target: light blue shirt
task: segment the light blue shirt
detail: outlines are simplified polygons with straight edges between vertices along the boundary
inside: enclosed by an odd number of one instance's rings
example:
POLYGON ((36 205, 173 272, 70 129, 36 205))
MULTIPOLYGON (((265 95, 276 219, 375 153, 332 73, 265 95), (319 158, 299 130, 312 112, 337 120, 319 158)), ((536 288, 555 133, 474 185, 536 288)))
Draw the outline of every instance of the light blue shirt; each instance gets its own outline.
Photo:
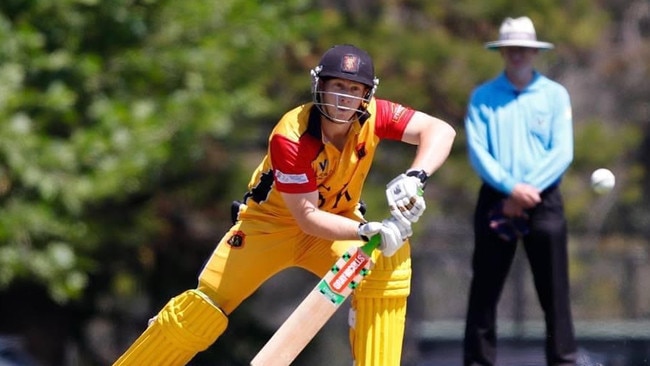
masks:
POLYGON ((563 86, 536 72, 530 84, 522 90, 518 91, 503 73, 475 89, 472 94, 465 121, 468 148, 470 163, 482 180, 493 188, 509 195, 516 183, 527 183, 541 190, 558 183, 573 159, 573 137, 572 114, 569 94, 563 86))

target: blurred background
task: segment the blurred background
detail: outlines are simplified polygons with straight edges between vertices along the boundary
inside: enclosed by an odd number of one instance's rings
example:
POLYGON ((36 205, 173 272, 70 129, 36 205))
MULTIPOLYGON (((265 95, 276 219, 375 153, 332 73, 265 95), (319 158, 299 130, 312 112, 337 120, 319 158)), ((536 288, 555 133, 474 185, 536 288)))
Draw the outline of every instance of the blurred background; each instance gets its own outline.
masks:
MULTIPOLYGON (((380 81, 377 96, 410 105, 450 122, 459 132, 449 161, 431 178, 426 191, 428 209, 413 238, 413 290, 410 296, 404 365, 460 365, 459 346, 463 330, 472 248, 471 219, 479 182, 467 162, 463 118, 470 90, 501 71, 501 57, 482 48, 484 42, 496 39, 502 19, 526 15, 533 19, 539 39, 555 43, 557 49, 541 54, 537 68, 567 87, 572 97, 575 129, 575 159, 562 184, 570 225, 570 267, 574 316, 581 349, 597 365, 641 365, 650 363, 650 195, 650 1, 642 0, 429 1, 425 0, 286 0, 277 2, 246 0, 1 0, 0 15, 0 354, 9 365, 110 365, 142 331, 147 321, 171 297, 195 285, 199 270, 230 223, 230 202, 243 196, 251 172, 265 152, 268 133, 284 111, 311 99, 309 70, 316 65, 322 53, 334 44, 353 43, 372 54, 380 81), (597 195, 589 189, 590 172, 604 166, 617 174, 617 187, 609 194, 597 195)), ((210 349, 196 357, 192 365, 245 365, 312 287, 317 279, 299 270, 290 270, 271 280, 232 315, 229 329, 210 349)), ((518 256, 499 307, 499 323, 504 349, 531 349, 528 360, 541 356, 542 318, 525 258, 518 256)), ((384 185, 409 165, 413 149, 386 141, 382 145, 364 193, 371 220, 387 215, 384 185)), ((296 361, 297 365, 349 364, 345 305, 296 361)))

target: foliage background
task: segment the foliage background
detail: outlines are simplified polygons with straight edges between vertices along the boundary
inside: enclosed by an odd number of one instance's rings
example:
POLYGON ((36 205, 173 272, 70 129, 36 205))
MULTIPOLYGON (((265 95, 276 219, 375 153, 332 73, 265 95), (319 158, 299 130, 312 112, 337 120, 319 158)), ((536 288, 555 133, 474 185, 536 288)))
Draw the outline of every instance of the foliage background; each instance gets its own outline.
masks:
MULTIPOLYGON (((575 160, 563 183, 572 234, 572 276, 576 319, 647 319, 650 315, 649 292, 640 282, 629 281, 648 272, 649 203, 650 109, 649 99, 650 3, 642 0, 573 0, 491 1, 360 0, 348 1, 287 0, 280 2, 233 0, 181 2, 158 0, 5 0, 0 3, 0 294, 0 333, 24 335, 31 353, 46 364, 109 364, 140 331, 149 317, 172 296, 194 285, 199 268, 229 224, 229 204, 243 194, 251 170, 264 153, 268 133, 283 111, 309 99, 309 71, 329 46, 351 42, 371 52, 381 81, 377 96, 407 104, 449 121, 459 132, 452 155, 427 188, 428 210, 414 237, 415 278, 409 320, 462 319, 465 297, 451 289, 466 287, 471 241, 469 221, 479 183, 467 163, 462 121, 470 89, 500 72, 500 57, 483 49, 481 44, 494 38, 504 17, 527 15, 534 20, 540 38, 556 43, 556 50, 542 54, 538 68, 566 86, 573 97, 576 142, 575 160), (613 193, 598 197, 588 189, 589 172, 599 167, 609 167, 617 174, 618 184, 613 193)), ((228 333, 195 361, 245 364, 293 306, 312 287, 313 278, 291 271, 271 283, 233 315, 228 333), (287 302, 269 305, 265 294, 282 290, 287 302)), ((370 205, 369 219, 384 216, 383 185, 408 165, 412 150, 399 144, 385 143, 363 197, 370 205)), ((344 326, 335 320, 339 329, 328 328, 306 355, 345 346, 344 326)), ((540 316, 532 293, 525 312, 532 318, 540 316)), ((508 317, 515 311, 504 305, 503 316, 508 317)))

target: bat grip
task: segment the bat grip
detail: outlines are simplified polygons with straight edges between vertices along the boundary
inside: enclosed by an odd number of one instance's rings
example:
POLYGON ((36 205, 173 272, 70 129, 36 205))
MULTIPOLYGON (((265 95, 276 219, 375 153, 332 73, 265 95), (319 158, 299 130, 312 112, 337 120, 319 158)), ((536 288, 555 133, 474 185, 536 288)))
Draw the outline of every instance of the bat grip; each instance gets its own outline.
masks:
POLYGON ((373 251, 381 244, 381 235, 379 234, 375 234, 375 235, 371 237, 369 241, 361 247, 361 249, 366 255, 371 256, 373 251))

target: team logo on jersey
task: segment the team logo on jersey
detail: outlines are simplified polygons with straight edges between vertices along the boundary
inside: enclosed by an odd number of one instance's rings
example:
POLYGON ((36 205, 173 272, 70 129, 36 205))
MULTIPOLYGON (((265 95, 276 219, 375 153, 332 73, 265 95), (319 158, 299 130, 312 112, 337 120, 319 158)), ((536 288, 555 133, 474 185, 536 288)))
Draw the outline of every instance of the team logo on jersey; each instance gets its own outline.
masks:
POLYGON ((348 54, 343 56, 341 63, 341 69, 343 72, 356 74, 359 70, 359 67, 360 61, 359 57, 353 54, 348 54))
POLYGON ((318 181, 321 181, 325 179, 329 176, 330 171, 329 170, 329 161, 325 156, 321 154, 317 158, 312 164, 316 172, 318 181))
POLYGON ((399 104, 392 103, 391 105, 392 113, 392 122, 396 123, 400 120, 407 109, 403 106, 399 104))
POLYGON ((365 146, 365 142, 362 142, 356 146, 356 152, 359 159, 361 159, 366 156, 367 152, 365 146))
POLYGON ((235 248, 239 248, 243 246, 244 244, 245 234, 241 231, 237 231, 228 239, 227 243, 232 247, 235 248))

